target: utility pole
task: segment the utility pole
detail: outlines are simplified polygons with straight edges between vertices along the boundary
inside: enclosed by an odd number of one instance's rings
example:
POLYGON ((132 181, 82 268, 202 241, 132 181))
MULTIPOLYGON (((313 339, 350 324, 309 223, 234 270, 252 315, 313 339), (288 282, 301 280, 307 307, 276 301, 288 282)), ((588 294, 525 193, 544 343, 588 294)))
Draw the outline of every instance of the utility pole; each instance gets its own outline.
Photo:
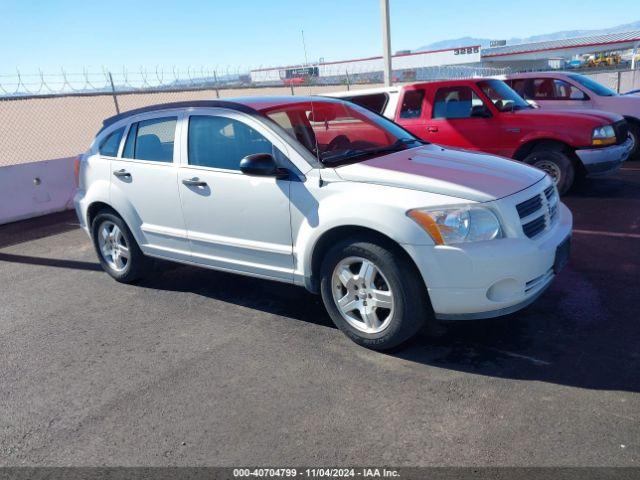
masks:
POLYGON ((385 86, 391 86, 392 82, 392 70, 391 55, 390 32, 389 5, 389 0, 380 0, 382 20, 383 57, 384 69, 384 82, 385 86))

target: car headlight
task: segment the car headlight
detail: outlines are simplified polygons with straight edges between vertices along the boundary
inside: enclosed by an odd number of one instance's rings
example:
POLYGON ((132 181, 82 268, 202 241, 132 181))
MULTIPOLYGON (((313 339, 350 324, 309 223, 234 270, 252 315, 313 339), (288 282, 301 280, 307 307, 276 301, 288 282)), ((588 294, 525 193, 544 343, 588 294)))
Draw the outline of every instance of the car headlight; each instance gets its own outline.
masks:
POLYGON ((609 145, 616 143, 616 135, 614 130, 611 125, 605 125, 607 126, 598 127, 593 130, 592 137, 592 145, 596 146, 609 145))
POLYGON ((502 237, 502 231, 500 223, 496 215, 489 208, 478 206, 459 207, 436 209, 413 209, 408 211, 407 215, 422 227, 431 237, 437 245, 454 244, 496 239, 502 237))

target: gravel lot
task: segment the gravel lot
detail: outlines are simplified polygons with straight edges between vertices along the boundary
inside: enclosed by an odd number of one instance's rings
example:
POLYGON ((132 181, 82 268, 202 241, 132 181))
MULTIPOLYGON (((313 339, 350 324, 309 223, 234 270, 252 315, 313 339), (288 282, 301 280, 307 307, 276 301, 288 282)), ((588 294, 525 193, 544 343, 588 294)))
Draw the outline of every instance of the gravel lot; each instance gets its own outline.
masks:
POLYGON ((0 465, 8 465, 424 465, 575 465, 638 466, 640 455, 640 164, 630 164, 613 177, 587 182, 565 200, 576 216, 572 260, 550 289, 528 310, 502 319, 448 325, 440 335, 423 335, 395 355, 375 353, 356 346, 334 328, 317 298, 296 287, 181 266, 165 265, 157 274, 136 286, 120 285, 101 272, 88 239, 68 213, 0 227, 0 465))

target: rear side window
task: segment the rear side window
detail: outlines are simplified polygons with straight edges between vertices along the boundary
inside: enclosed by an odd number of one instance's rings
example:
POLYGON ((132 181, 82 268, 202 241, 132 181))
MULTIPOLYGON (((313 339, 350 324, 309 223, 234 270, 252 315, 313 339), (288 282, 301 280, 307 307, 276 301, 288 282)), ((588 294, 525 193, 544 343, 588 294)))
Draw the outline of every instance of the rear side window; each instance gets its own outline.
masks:
POLYGON ((173 162, 173 156, 175 132, 177 121, 177 117, 166 117, 142 121, 132 124, 124 147, 123 157, 128 158, 169 163, 173 162))
POLYGON ((384 93, 371 94, 358 96, 348 97, 343 97, 344 100, 350 101, 354 103, 377 113, 382 114, 387 104, 388 100, 388 94, 384 93))
POLYGON ((425 93, 424 90, 410 90, 405 92, 402 103, 400 114, 400 118, 407 119, 420 118, 422 111, 422 106, 425 93))
POLYGON ((188 138, 188 164, 231 170, 239 170, 240 161, 246 156, 258 153, 266 153, 273 154, 273 146, 267 139, 255 130, 242 122, 227 117, 193 115, 189 117, 188 138))
POLYGON ((434 101, 432 118, 437 118, 458 119, 471 117, 473 107, 483 106, 483 102, 470 87, 462 86, 458 87, 441 88, 436 93, 434 101))
POLYGON ((124 132, 124 127, 113 132, 108 136, 103 141, 100 145, 99 150, 100 155, 112 157, 116 157, 117 156, 120 143, 122 136, 124 132))

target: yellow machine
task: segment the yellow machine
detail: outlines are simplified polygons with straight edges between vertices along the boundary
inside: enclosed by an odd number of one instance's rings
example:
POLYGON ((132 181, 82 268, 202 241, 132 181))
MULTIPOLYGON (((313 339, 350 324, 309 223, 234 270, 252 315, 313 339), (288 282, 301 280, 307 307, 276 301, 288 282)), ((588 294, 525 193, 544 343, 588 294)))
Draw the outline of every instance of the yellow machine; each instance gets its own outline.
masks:
POLYGON ((594 57, 589 59, 585 64, 589 67, 611 67, 620 64, 621 60, 621 56, 617 53, 597 53, 594 57))

